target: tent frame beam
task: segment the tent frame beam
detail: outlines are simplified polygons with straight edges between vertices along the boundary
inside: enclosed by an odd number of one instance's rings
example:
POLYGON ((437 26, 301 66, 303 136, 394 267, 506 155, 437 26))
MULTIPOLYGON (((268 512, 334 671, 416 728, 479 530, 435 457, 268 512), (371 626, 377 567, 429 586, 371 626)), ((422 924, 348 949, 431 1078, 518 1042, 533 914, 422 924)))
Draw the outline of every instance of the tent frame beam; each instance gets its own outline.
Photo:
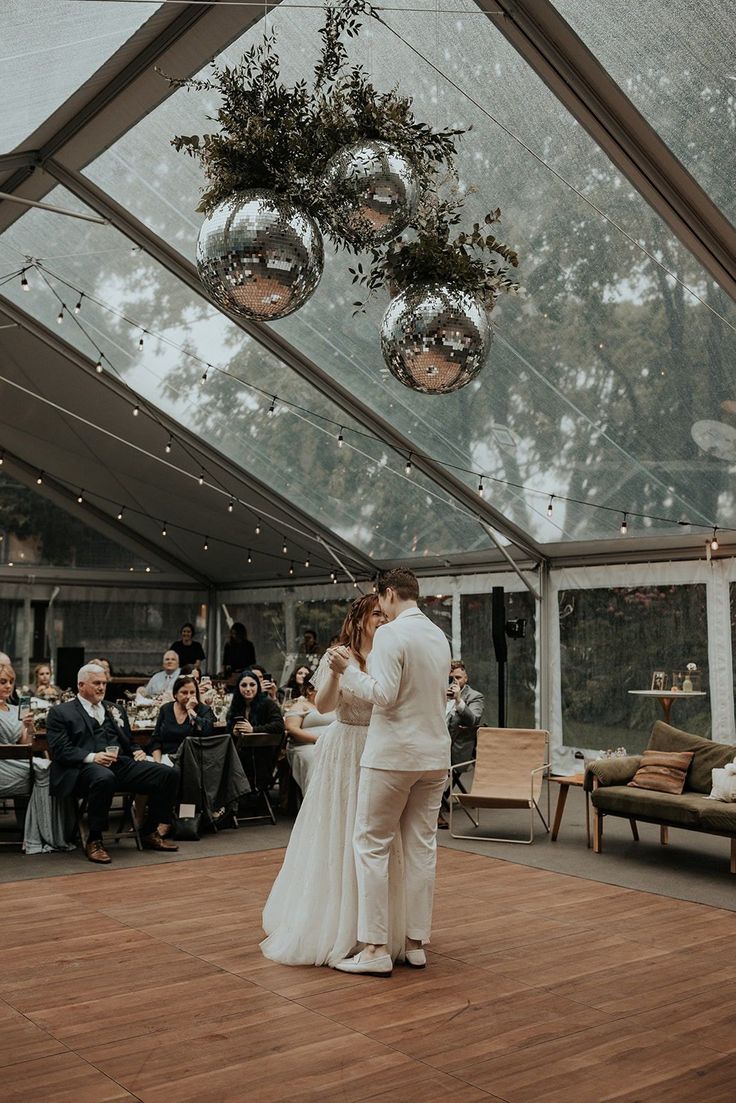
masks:
POLYGON ((726 293, 736 300, 736 230, 597 59, 548 0, 474 0, 492 22, 619 169, 726 293), (503 10, 505 18, 489 14, 503 10))

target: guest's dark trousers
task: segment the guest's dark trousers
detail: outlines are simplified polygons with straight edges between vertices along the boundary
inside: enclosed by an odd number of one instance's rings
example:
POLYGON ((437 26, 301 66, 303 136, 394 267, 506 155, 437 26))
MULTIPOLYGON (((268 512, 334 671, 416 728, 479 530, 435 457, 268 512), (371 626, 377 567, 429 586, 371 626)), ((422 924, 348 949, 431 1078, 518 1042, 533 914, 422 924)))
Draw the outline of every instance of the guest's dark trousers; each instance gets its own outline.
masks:
POLYGON ((137 761, 128 757, 120 757, 109 767, 90 763, 82 766, 74 790, 74 796, 87 796, 87 813, 90 839, 100 838, 103 832, 108 829, 110 809, 115 792, 139 793, 148 795, 146 819, 140 830, 144 835, 153 833, 159 824, 171 824, 173 808, 178 794, 180 777, 178 768, 147 761, 137 761))

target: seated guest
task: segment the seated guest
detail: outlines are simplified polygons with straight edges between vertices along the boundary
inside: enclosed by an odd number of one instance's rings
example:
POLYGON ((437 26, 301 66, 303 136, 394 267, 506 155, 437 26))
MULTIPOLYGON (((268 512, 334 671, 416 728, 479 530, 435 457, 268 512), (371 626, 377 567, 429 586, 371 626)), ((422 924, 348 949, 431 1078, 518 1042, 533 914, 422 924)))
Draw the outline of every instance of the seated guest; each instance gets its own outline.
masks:
POLYGON ((256 661, 256 657, 254 645, 248 638, 245 625, 240 622, 233 622, 230 631, 229 639, 225 643, 223 653, 223 671, 229 682, 234 682, 239 672, 245 669, 252 669, 256 661))
POLYGON ((105 672, 107 681, 106 691, 104 699, 108 701, 115 701, 111 687, 113 675, 112 666, 108 659, 104 658, 94 658, 89 660, 89 664, 101 666, 105 672))
POLYGON ((278 703, 263 691, 260 679, 253 670, 244 670, 241 675, 226 720, 227 729, 234 738, 251 790, 259 789, 264 779, 268 779, 277 757, 270 748, 261 748, 248 752, 247 735, 254 732, 285 736, 285 725, 278 703))
POLYGON ((163 669, 153 675, 147 684, 137 690, 138 695, 149 698, 167 697, 170 701, 173 685, 180 674, 179 659, 177 654, 174 650, 170 649, 163 654, 163 669))
POLYGON ((202 679, 201 671, 197 665, 189 663, 182 666, 181 668, 179 677, 187 676, 194 679, 198 686, 201 685, 202 679))
POLYGON ((146 760, 145 751, 134 747, 126 713, 103 702, 107 682, 103 668, 89 664, 80 669, 78 676, 78 695, 73 701, 53 706, 47 715, 47 736, 52 757, 51 774, 51 792, 53 796, 87 797, 89 834, 85 849, 87 858, 95 864, 109 864, 110 858, 102 844, 103 833, 107 828, 110 807, 116 791, 148 794, 147 817, 142 830, 144 848, 172 852, 179 848, 160 834, 159 825, 170 825, 179 783, 179 771, 146 760))
POLYGON ((291 699, 295 702, 301 697, 305 697, 305 685, 311 677, 313 672, 307 665, 300 665, 295 670, 284 688, 291 690, 291 699))
POLYGON ((208 736, 213 734, 215 719, 211 707, 200 703, 197 682, 193 675, 181 675, 173 685, 173 701, 163 704, 159 711, 149 751, 155 761, 170 765, 178 752, 184 739, 192 735, 208 736))
MULTIPOLYGON (((31 744, 33 736, 33 717, 29 711, 21 718, 18 705, 10 703, 15 687, 16 675, 11 665, 0 661, 0 744, 31 744)), ((10 788, 16 787, 19 781, 27 786, 29 763, 22 761, 0 760, 0 794, 10 788)))
POLYGON ((468 683, 468 673, 463 662, 456 660, 451 663, 450 674, 452 681, 447 691, 447 722, 451 740, 451 764, 466 762, 474 758, 478 728, 481 724, 484 706, 484 697, 480 692, 471 688, 468 683))
POLYGON ((62 690, 58 687, 52 684, 51 669, 49 665, 41 663, 35 667, 33 673, 33 684, 31 691, 32 696, 43 699, 53 700, 57 699, 61 696, 62 690))
POLYGON ((312 628, 304 628, 302 646, 297 657, 297 666, 306 665, 312 673, 318 666, 323 653, 318 643, 316 631, 312 628))
POLYGON ((287 757, 294 780, 305 795, 311 772, 316 762, 318 736, 336 719, 334 712, 320 713, 315 704, 316 689, 308 677, 303 686, 303 694, 288 707, 284 720, 288 738, 287 757))
POLYGON ((179 667, 189 664, 193 664, 200 668, 205 659, 205 654, 200 643, 194 639, 195 628, 191 622, 186 622, 180 630, 180 638, 172 644, 170 649, 177 654, 179 667))

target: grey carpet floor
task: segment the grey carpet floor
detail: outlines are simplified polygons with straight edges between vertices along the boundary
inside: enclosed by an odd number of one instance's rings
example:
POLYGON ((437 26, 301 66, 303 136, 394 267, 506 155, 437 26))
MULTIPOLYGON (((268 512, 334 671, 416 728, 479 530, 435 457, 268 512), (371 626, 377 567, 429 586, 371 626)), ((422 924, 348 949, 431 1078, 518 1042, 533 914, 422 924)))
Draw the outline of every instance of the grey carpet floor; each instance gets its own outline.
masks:
MULTIPOLYGON (((539 831, 532 845, 451 839, 447 831, 439 832, 440 845, 482 854, 506 861, 736 911, 736 877, 729 874, 729 840, 671 828, 669 846, 660 846, 658 827, 640 823, 640 843, 633 842, 628 822, 609 817, 606 821, 604 853, 597 855, 586 848, 584 797, 582 791, 571 788, 558 841, 552 843, 538 820, 539 831)), ((3 847, 0 851, 0 883, 76 873, 103 876, 106 868, 125 868, 163 862, 175 862, 285 847, 292 827, 290 820, 280 820, 276 827, 266 823, 243 824, 237 831, 227 830, 215 835, 206 835, 197 843, 182 843, 177 854, 138 853, 129 841, 112 847, 113 867, 98 868, 86 861, 81 851, 31 856, 3 847)), ((527 829, 528 817, 514 811, 494 814, 493 834, 523 834, 527 829)), ((489 813, 484 825, 492 825, 489 813)), ((551 796, 556 800, 556 786, 551 796)))

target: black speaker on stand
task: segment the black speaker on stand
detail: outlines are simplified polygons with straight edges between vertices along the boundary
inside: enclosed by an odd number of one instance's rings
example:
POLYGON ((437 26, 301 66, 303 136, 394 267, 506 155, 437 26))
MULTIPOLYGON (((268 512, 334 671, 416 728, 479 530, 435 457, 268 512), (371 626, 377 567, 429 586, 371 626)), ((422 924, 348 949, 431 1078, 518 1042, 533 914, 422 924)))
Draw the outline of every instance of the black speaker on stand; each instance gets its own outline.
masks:
POLYGON ((63 690, 71 689, 76 693, 77 685, 77 673, 85 661, 84 647, 58 647, 56 657, 55 683, 63 690))
POLYGON ((498 727, 502 728, 506 726, 506 672, 508 652, 507 650, 504 587, 492 587, 492 621, 491 628, 493 645, 497 664, 498 676, 498 727))

